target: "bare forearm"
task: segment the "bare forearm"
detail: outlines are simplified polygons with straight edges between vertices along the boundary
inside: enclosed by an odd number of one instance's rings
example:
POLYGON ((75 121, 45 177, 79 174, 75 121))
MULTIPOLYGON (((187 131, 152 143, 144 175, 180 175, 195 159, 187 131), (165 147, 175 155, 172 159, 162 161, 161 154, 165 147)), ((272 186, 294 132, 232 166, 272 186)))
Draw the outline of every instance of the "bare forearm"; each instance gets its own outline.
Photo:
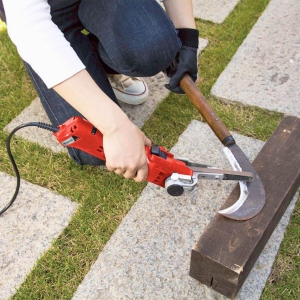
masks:
POLYGON ((194 21, 193 9, 192 0, 164 0, 163 3, 165 7, 167 13, 176 28, 196 28, 195 19, 194 21))
POLYGON ((123 122, 127 122, 128 118, 122 110, 100 89, 85 69, 83 70, 66 80, 55 86, 54 90, 61 96, 104 134, 115 130, 116 126, 123 122))

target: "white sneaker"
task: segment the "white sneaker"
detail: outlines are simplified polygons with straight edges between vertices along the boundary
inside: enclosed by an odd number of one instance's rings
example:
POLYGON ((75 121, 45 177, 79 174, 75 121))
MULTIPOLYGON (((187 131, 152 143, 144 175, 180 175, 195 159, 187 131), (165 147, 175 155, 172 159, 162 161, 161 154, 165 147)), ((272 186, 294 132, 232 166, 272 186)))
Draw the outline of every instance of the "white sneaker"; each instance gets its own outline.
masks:
POLYGON ((114 92, 118 100, 128 104, 135 105, 142 104, 147 100, 149 92, 147 85, 143 79, 139 77, 130 77, 125 75, 119 74, 109 74, 108 77, 114 92))

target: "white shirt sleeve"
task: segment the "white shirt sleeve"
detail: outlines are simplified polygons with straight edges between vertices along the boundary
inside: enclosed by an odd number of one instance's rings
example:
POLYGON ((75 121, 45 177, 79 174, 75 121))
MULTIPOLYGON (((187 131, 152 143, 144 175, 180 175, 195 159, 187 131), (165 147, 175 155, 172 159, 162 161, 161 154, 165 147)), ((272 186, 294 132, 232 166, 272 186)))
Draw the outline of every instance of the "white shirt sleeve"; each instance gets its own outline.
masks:
POLYGON ((48 88, 50 88, 60 83, 74 75, 85 68, 85 67, 68 41, 64 37, 63 33, 59 29, 51 20, 50 7, 46 0, 3 0, 4 7, 7 21, 7 27, 8 33, 11 39, 16 46, 19 54, 23 60, 27 62, 43 80, 48 88))

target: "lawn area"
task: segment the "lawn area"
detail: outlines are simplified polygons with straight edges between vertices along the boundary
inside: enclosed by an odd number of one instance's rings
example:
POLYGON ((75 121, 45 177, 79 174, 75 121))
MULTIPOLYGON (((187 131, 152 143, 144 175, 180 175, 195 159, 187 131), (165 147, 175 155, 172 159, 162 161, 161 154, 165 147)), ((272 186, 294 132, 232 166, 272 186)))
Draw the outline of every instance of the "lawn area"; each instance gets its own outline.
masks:
MULTIPOLYGON (((104 246, 123 218, 139 196, 146 184, 124 179, 103 169, 86 166, 78 166, 64 153, 55 154, 39 145, 18 138, 14 140, 12 147, 22 179, 49 189, 73 200, 81 205, 68 226, 53 244, 50 250, 43 255, 25 281, 13 297, 13 299, 70 299, 104 246)), ((283 115, 255 107, 241 105, 237 103, 225 103, 216 99, 209 94, 213 85, 268 4, 269 0, 242 0, 222 25, 198 20, 197 25, 200 32, 200 36, 208 40, 209 44, 199 58, 199 88, 228 128, 228 129, 250 137, 266 141, 282 119, 283 115)), ((0 22, 0 172, 14 175, 13 171, 6 153, 5 144, 8 134, 2 129, 29 105, 36 95, 15 48, 8 37, 5 24, 0 22)), ((298 201, 270 276, 261 299, 297 299, 300 294, 300 201, 298 201)), ((170 93, 160 104, 142 129, 153 142, 169 149, 176 143, 179 136, 194 119, 203 120, 187 98, 170 93)))

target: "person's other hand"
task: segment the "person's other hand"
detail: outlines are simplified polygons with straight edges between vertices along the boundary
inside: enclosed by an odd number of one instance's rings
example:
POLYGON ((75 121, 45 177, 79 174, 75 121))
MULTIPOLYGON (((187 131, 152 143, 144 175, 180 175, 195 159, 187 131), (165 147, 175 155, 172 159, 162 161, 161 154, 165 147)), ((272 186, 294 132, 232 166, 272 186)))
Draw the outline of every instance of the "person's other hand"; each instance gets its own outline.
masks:
POLYGON ((184 93, 180 86, 180 82, 184 75, 187 74, 191 77, 194 82, 197 80, 198 74, 198 57, 197 53, 198 47, 198 30, 194 29, 182 28, 184 29, 178 29, 178 36, 182 42, 182 46, 180 50, 177 54, 172 64, 167 68, 165 72, 167 77, 171 78, 170 79, 169 83, 164 86, 173 92, 180 94, 184 94, 184 93))
POLYGON ((133 178, 137 182, 146 180, 148 173, 148 169, 147 158, 145 150, 145 146, 151 146, 151 142, 138 127, 129 121, 127 123, 110 133, 103 136, 103 146, 105 150, 106 162, 106 166, 109 171, 112 171, 119 175, 122 175, 126 178, 133 178))

